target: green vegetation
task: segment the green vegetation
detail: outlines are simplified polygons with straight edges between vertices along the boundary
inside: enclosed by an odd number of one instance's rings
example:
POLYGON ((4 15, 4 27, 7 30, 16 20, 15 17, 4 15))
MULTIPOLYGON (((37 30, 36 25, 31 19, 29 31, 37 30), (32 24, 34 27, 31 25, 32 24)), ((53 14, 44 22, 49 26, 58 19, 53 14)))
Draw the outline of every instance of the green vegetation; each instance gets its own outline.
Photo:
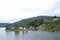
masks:
POLYGON ((6 26, 6 30, 18 30, 20 25, 18 23, 14 24, 16 25, 10 24, 6 26))
POLYGON ((6 25, 6 30, 11 29, 11 24, 7 24, 9 25, 6 25))
POLYGON ((18 27, 20 26, 17 22, 14 26, 16 30, 20 28, 18 27))
POLYGON ((29 26, 27 27, 32 26, 35 28, 41 25, 42 25, 43 21, 42 19, 38 20, 40 19, 35 19, 37 20, 32 21, 27 24, 29 26))
POLYGON ((25 31, 26 29, 25 30, 23 26, 20 30, 20 24, 16 23, 13 25, 14 24, 10 24, 6 26, 6 30, 17 31, 25 31))
POLYGON ((43 31, 44 30, 55 31, 60 31, 60 19, 56 19, 58 20, 47 20, 42 26, 43 31))
POLYGON ((60 31, 60 17, 52 16, 39 16, 37 17, 30 18, 28 19, 24 19, 20 21, 16 22, 12 24, 7 25, 6 27, 7 31, 8 29, 13 30, 19 30, 19 27, 25 28, 23 27, 28 28, 31 26, 35 28, 39 28, 37 27, 42 26, 41 29, 43 30, 56 31, 60 31))

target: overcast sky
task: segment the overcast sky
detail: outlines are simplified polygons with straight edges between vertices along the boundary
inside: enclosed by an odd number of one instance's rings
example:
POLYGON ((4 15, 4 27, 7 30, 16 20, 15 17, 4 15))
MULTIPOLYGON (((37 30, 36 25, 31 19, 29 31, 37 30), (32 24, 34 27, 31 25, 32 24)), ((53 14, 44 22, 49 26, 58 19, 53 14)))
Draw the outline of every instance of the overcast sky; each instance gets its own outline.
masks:
POLYGON ((57 15, 60 16, 59 13, 60 15, 60 0, 0 0, 0 23, 14 23, 12 22, 18 21, 23 19, 32 17, 42 15, 51 15, 49 16, 53 15, 57 15))

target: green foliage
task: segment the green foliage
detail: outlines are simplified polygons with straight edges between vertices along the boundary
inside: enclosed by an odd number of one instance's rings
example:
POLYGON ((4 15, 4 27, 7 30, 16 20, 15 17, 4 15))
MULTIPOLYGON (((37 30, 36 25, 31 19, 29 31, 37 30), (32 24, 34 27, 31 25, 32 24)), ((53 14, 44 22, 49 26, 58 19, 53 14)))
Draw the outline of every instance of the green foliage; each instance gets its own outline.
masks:
POLYGON ((11 25, 12 24, 8 24, 7 26, 6 24, 6 30, 10 29, 11 25))
MULTIPOLYGON (((39 20, 43 19, 41 20, 50 19, 53 17, 51 16, 36 16, 38 17, 26 18, 28 19, 23 19, 19 21, 17 21, 17 23, 19 23, 21 27, 23 27, 27 26, 28 23, 35 20, 39 20)), ((12 24, 14 25, 16 22, 14 23, 12 24)))
POLYGON ((55 18, 57 18, 57 16, 52 17, 55 18))
POLYGON ((55 17, 49 16, 40 16, 36 17, 25 19, 22 20, 14 23, 6 26, 7 29, 12 29, 10 28, 15 27, 15 29, 19 29, 19 27, 24 27, 29 28, 27 27, 33 26, 35 28, 41 25, 42 25, 42 29, 49 30, 60 30, 60 17, 53 16, 55 17), (55 18, 59 19, 57 20, 52 20, 55 18))
POLYGON ((57 20, 47 20, 42 26, 43 29, 46 30, 55 30, 53 31, 57 30, 55 31, 60 31, 60 20, 59 19, 57 20))
POLYGON ((27 24, 28 26, 32 26, 36 28, 37 27, 41 25, 42 25, 42 21, 44 21, 42 19, 38 20, 40 19, 35 19, 37 20, 32 21, 27 24))
POLYGON ((17 23, 13 25, 11 24, 10 24, 6 26, 6 30, 12 29, 10 30, 15 29, 13 30, 18 29, 19 29, 20 25, 17 23))
POLYGON ((19 29, 20 25, 17 23, 13 26, 15 26, 15 29, 19 29))

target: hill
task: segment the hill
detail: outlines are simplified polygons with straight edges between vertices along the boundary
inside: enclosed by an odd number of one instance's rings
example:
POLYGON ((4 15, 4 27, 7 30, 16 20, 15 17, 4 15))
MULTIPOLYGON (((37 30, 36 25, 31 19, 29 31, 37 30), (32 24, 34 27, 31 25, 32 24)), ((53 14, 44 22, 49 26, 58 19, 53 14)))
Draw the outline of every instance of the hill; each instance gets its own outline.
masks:
POLYGON ((49 19, 50 18, 51 20, 52 16, 36 16, 38 17, 27 18, 29 19, 24 19, 20 21, 13 23, 13 25, 17 23, 21 25, 19 26, 24 26, 28 23, 37 19, 39 20, 43 19, 41 20, 49 19))
POLYGON ((7 27, 5 26, 11 23, 0 23, 0 27, 7 27))
MULTIPOLYGON (((53 30, 51 29, 55 30, 56 27, 57 31, 59 27, 60 28, 60 17, 52 16, 36 16, 38 17, 34 17, 21 20, 14 23, 6 26, 6 30, 19 30, 19 26, 20 27, 30 28, 30 26, 34 27, 34 29, 38 28, 38 26, 42 26, 42 28, 40 29, 47 30, 53 30), (57 24, 58 24, 58 25, 57 26, 57 24)), ((60 30, 60 29, 59 29, 59 30, 60 30)))
MULTIPOLYGON (((13 26, 18 23, 20 26, 20 27, 24 27, 27 26, 28 23, 35 20, 41 20, 42 18, 43 21, 47 19, 49 20, 54 18, 55 17, 57 16, 36 16, 38 17, 26 18, 28 19, 23 19, 12 24, 11 25, 13 26)), ((60 19, 60 17, 56 17, 59 19, 60 19)))

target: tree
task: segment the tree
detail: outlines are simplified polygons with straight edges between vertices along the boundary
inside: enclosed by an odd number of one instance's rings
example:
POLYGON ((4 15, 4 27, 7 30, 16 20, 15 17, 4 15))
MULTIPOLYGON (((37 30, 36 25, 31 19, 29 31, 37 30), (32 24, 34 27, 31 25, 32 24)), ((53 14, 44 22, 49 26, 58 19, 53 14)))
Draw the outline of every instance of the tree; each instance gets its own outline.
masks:
POLYGON ((57 16, 52 17, 55 18, 57 18, 57 16))
POLYGON ((20 26, 17 22, 15 25, 15 29, 19 29, 19 25, 20 26))
POLYGON ((10 29, 12 24, 8 24, 7 26, 6 24, 6 30, 10 29))
POLYGON ((32 26, 36 28, 37 27, 43 24, 43 20, 41 19, 38 19, 34 20, 28 23, 28 26, 32 26))

